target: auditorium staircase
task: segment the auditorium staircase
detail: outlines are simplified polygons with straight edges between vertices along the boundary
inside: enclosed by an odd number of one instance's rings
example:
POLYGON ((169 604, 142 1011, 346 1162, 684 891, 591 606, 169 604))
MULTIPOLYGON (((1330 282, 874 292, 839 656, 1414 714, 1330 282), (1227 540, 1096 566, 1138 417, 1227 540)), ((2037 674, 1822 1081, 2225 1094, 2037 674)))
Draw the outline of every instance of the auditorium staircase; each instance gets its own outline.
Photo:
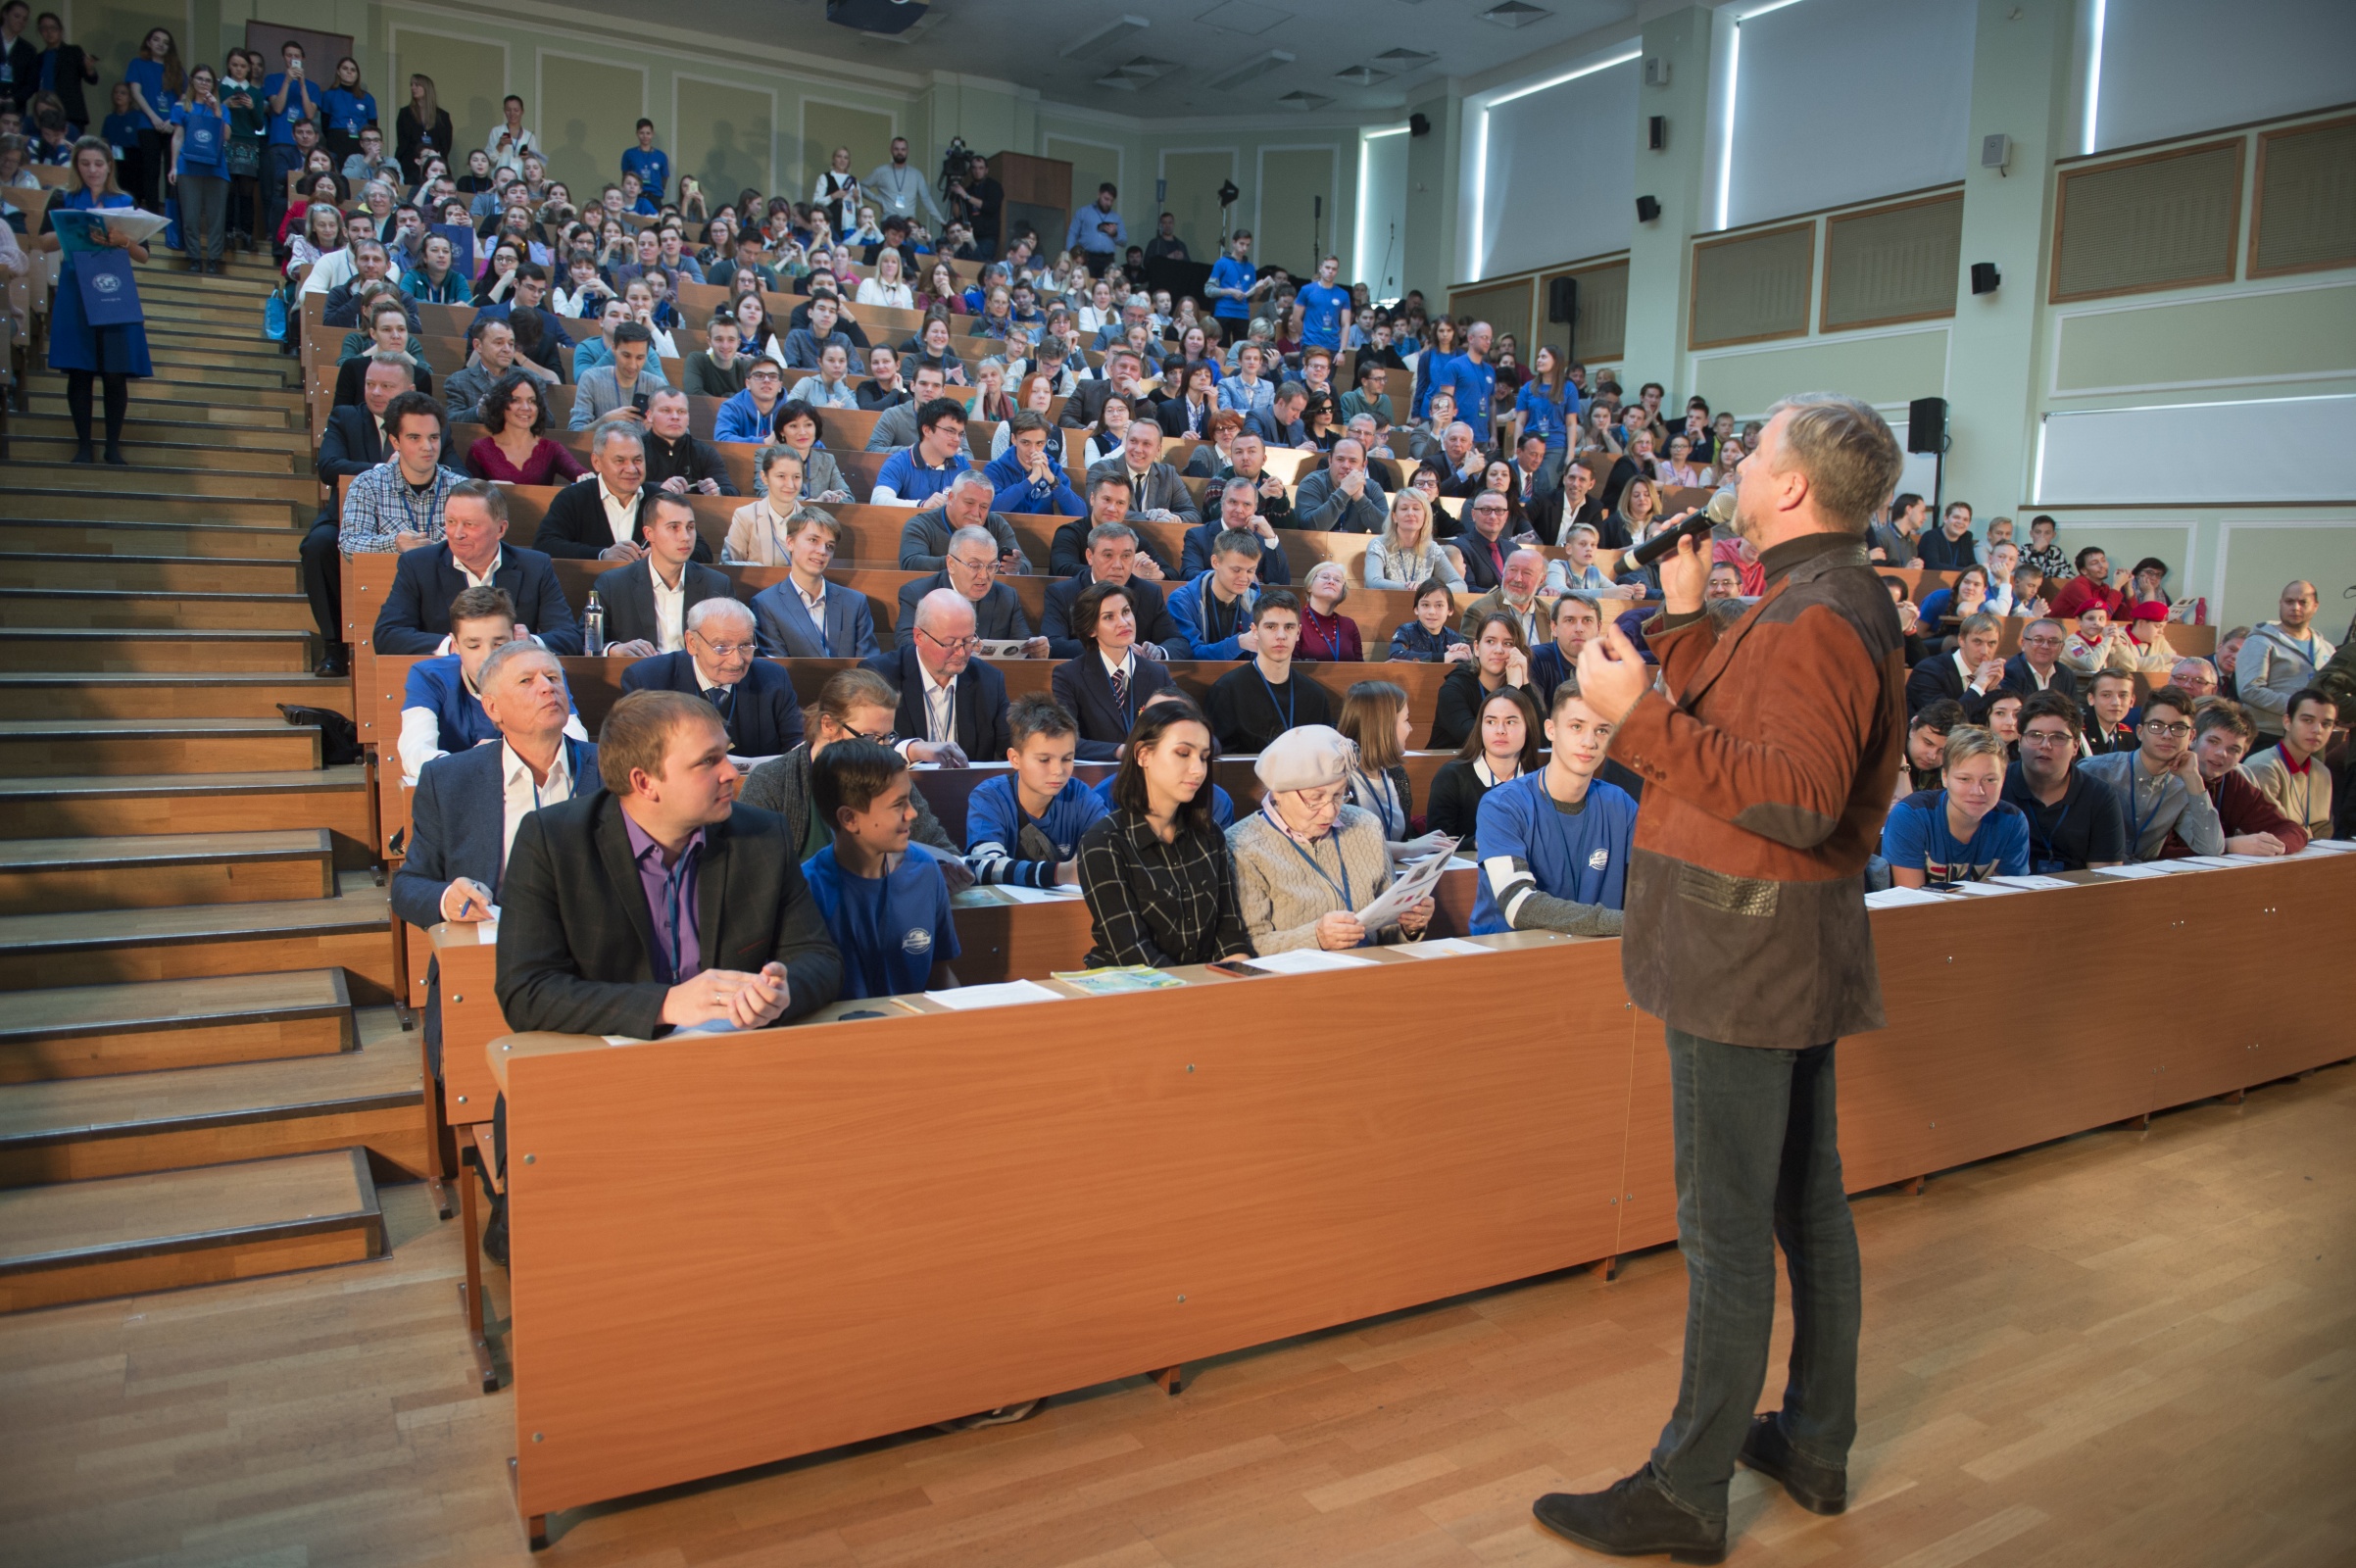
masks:
POLYGON ((194 276, 164 251, 138 271, 156 374, 133 382, 124 443, 134 467, 76 466, 63 385, 36 346, 0 468, 0 1311, 357 1261, 386 1250, 376 1183, 420 1175, 426 1151, 417 1040, 396 1018, 388 900, 370 864, 367 780, 362 765, 321 767, 321 731, 288 724, 281 704, 353 713, 351 681, 313 675, 320 650, 299 580, 298 544, 319 505, 297 364, 260 336, 264 300, 274 279, 266 258, 231 257, 223 276, 194 276))

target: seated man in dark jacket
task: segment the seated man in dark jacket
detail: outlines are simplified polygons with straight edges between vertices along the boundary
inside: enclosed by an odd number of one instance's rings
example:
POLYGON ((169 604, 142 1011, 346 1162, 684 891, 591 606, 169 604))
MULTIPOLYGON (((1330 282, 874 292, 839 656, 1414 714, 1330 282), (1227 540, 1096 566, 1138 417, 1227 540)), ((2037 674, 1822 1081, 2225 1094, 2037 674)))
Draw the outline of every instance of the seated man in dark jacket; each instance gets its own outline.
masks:
POLYGON ((1050 652, 1047 638, 1034 635, 1014 588, 998 580, 999 540, 987 527, 965 526, 949 535, 942 570, 903 584, 898 595, 897 645, 906 649, 913 641, 918 606, 927 594, 944 589, 956 592, 973 607, 977 635, 989 642, 1013 642, 1023 644, 1022 658, 1046 658, 1050 652))
POLYGON ((729 596, 701 600, 685 612, 685 646, 677 652, 635 661, 622 675, 620 691, 675 691, 702 698, 715 708, 727 731, 733 757, 762 760, 791 751, 804 738, 805 722, 786 665, 757 657, 755 617, 749 606, 729 596))
POLYGON ((451 602, 469 586, 489 585, 506 591, 515 607, 520 632, 560 656, 582 653, 582 635, 547 554, 506 542, 508 512, 505 488, 489 481, 468 479, 453 487, 445 504, 443 541, 404 553, 372 632, 375 651, 385 655, 432 655, 446 652, 451 602))

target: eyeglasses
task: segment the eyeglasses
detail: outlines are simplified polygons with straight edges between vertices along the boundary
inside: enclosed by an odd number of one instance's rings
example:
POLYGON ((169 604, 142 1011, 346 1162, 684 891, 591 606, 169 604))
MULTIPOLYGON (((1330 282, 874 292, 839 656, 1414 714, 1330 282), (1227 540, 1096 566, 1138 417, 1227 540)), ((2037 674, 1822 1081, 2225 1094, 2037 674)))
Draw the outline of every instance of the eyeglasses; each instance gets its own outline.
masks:
POLYGON ((2020 739, 2024 745, 2047 746, 2066 745, 2074 738, 2066 731, 2037 731, 2031 730, 2022 732, 2020 739))
POLYGON ((2190 734, 2192 726, 2185 722, 2161 723, 2155 720, 2146 720, 2142 726, 2145 731, 2155 736, 2179 738, 2190 734))
POLYGON ((712 642, 696 633, 697 638, 715 659, 726 661, 741 656, 751 657, 757 653, 757 645, 712 642))
POLYGON ((971 652, 978 648, 982 639, 977 634, 951 639, 943 639, 924 629, 918 627, 918 633, 948 652, 971 652))
POLYGON ((996 558, 985 558, 978 561, 970 559, 952 556, 947 558, 951 562, 970 571, 981 573, 993 573, 997 570, 999 564, 996 558))
POLYGON ((895 732, 887 730, 879 734, 864 733, 846 726, 842 726, 846 738, 866 741, 887 747, 896 746, 898 738, 895 732))

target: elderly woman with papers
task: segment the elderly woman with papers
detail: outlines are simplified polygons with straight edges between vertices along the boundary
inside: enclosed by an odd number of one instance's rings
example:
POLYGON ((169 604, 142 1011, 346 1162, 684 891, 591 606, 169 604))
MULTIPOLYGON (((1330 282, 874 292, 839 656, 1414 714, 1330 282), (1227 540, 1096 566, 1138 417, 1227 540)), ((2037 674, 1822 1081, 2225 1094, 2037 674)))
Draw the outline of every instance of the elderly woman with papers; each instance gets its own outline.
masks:
POLYGON ((1370 930, 1357 911, 1368 908, 1394 880, 1383 822, 1377 815, 1347 804, 1357 748, 1329 725, 1306 725, 1289 730, 1260 752, 1254 768, 1266 792, 1261 808, 1227 830, 1241 911, 1258 954, 1312 948, 1329 952, 1420 939, 1429 924, 1436 904, 1426 896, 1370 930))

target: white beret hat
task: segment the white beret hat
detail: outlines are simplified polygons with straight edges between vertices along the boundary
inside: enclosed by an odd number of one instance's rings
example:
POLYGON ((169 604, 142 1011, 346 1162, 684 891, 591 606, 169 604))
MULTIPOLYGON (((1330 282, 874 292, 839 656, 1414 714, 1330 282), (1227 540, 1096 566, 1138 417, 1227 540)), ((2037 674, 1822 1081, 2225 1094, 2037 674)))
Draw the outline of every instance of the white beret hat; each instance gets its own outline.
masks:
POLYGON ((1254 771, 1264 787, 1271 791, 1295 791, 1329 786, 1342 782, 1356 763, 1357 750, 1355 744, 1329 725, 1304 725, 1286 731, 1259 753, 1254 771))

